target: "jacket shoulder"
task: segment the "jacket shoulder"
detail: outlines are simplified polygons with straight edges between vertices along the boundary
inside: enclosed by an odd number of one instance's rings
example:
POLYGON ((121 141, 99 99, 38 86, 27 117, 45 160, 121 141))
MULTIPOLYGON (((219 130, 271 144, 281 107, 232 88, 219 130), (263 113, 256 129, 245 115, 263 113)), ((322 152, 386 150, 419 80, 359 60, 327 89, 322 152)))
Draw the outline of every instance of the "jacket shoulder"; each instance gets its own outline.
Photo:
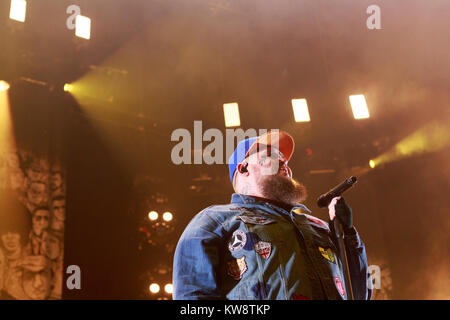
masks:
POLYGON ((231 203, 229 204, 217 205, 213 205, 206 208, 197 213, 191 220, 189 224, 201 225, 219 225, 229 218, 242 211, 241 210, 238 205, 231 203))
POLYGON ((196 215, 203 218, 207 217, 216 221, 219 223, 223 223, 224 221, 241 213, 244 211, 248 211, 249 209, 242 206, 243 205, 232 203, 228 203, 230 204, 214 205, 210 206, 206 208, 201 211, 196 215))

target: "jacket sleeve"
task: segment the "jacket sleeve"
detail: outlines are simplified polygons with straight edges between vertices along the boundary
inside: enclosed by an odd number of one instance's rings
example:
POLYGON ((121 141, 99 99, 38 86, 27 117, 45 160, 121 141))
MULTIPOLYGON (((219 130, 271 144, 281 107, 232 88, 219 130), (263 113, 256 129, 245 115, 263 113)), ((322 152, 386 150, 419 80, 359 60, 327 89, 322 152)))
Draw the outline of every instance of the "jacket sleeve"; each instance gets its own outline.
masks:
POLYGON ((178 242, 175 252, 173 270, 173 300, 180 300, 223 299, 217 284, 216 272, 219 264, 219 256, 222 240, 220 233, 221 225, 214 220, 205 212, 201 212, 189 223, 178 242))
POLYGON ((368 265, 365 247, 356 230, 355 227, 353 227, 344 231, 344 240, 346 248, 346 253, 348 261, 350 277, 351 279, 353 292, 355 300, 371 300, 372 290, 368 285, 371 281, 370 275, 368 272, 368 265))

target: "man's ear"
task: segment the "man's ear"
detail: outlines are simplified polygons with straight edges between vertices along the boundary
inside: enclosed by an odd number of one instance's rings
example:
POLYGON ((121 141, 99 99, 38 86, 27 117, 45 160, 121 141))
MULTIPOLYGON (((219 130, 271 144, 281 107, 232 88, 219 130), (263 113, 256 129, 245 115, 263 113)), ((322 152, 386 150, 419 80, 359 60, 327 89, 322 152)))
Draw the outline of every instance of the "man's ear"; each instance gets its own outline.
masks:
POLYGON ((239 165, 238 163, 237 169, 239 173, 248 173, 247 166, 248 168, 248 163, 240 163, 239 165))

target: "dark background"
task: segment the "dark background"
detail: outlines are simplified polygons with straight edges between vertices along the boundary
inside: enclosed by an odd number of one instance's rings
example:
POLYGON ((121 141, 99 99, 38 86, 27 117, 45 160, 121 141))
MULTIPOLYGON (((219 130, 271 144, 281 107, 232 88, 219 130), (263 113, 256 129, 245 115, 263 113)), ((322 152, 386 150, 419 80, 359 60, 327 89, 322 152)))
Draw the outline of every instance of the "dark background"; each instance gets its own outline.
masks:
MULTIPOLYGON (((173 246, 187 223, 199 211, 209 205, 228 202, 232 191, 226 165, 174 165, 169 157, 175 143, 169 139, 174 129, 186 128, 193 134, 193 120, 203 120, 203 130, 216 127, 225 133, 222 105, 227 102, 239 102, 242 129, 283 129, 295 136, 296 148, 290 164, 296 178, 307 185, 309 196, 305 203, 318 216, 325 219, 328 213, 315 207, 315 199, 347 176, 367 166, 368 160, 384 153, 427 124, 437 121, 449 127, 449 39, 450 3, 446 1, 280 1, 143 1, 133 0, 61 1, 29 1, 26 23, 8 20, 9 0, 0 3, 0 79, 10 82, 11 109, 17 143, 39 150, 50 140, 57 144, 67 172, 67 219, 65 243, 65 265, 78 264, 82 271, 82 290, 63 290, 65 299, 152 298, 146 291, 150 278, 169 280, 173 246), (142 232, 147 212, 153 208, 173 211, 175 218, 173 232, 156 239, 156 245, 142 245, 142 232), (66 29, 66 7, 72 4, 80 5, 82 14, 92 19, 91 41, 75 38, 74 31, 66 29), (365 93, 371 115, 369 119, 355 120, 351 114, 348 95, 365 93), (307 98, 312 122, 304 124, 294 123, 290 102, 291 98, 307 98), (368 30, 366 8, 372 4, 380 5, 382 30, 368 30), (73 82, 84 89, 71 95, 62 91, 63 84, 73 82), (314 170, 333 169, 332 173, 314 174, 314 170), (44 85, 24 81, 23 77, 42 81, 44 85), (167 271, 155 275, 155 268, 167 271)), ((396 299, 440 299, 449 297, 450 280, 447 271, 450 263, 449 236, 449 144, 445 148, 416 154, 382 165, 360 176, 357 187, 345 196, 353 208, 355 224, 366 244, 370 264, 382 263, 390 269, 393 289, 390 297, 396 299)), ((441 138, 448 140, 448 129, 441 138)))

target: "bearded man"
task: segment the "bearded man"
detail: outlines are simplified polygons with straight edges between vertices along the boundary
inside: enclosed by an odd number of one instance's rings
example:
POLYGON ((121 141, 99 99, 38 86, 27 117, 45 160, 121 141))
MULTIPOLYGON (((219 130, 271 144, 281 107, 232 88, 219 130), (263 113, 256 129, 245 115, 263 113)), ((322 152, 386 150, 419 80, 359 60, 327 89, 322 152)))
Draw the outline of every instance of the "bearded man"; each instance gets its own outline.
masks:
POLYGON ((352 211, 342 197, 333 198, 329 206, 330 222, 325 222, 311 215, 311 211, 301 203, 306 199, 306 188, 294 179, 288 164, 294 149, 294 140, 287 132, 272 131, 263 135, 241 141, 229 160, 230 180, 235 191, 229 204, 211 206, 198 213, 189 223, 178 242, 174 257, 173 280, 173 299, 231 299, 235 300, 272 299, 313 300, 348 299, 348 290, 344 284, 343 262, 339 258, 332 220, 337 217, 343 226, 347 257, 354 299, 370 299, 371 293, 368 287, 367 259, 364 245, 352 223, 352 211))

